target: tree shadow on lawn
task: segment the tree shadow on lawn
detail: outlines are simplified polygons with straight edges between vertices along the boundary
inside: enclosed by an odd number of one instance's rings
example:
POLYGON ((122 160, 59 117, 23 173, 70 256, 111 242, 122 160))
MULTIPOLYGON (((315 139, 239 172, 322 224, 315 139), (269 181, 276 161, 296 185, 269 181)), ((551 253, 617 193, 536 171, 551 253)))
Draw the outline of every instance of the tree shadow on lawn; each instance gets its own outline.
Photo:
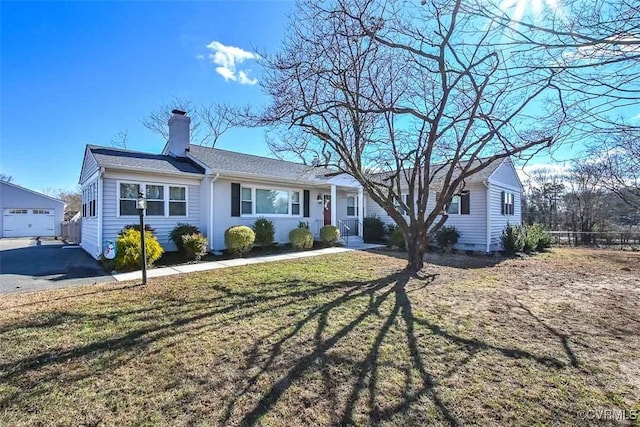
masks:
MULTIPOLYGON (((449 254, 439 251, 430 251, 425 254, 425 270, 429 271, 429 265, 466 269, 477 269, 493 267, 509 259, 499 254, 468 254, 461 252, 449 254)), ((407 252, 403 252, 386 248, 368 249, 369 253, 370 252, 405 260, 407 259, 407 252)))
MULTIPOLYGON (((460 425, 455 406, 440 395, 438 385, 454 374, 483 350, 502 357, 528 360, 551 369, 561 369, 568 365, 557 359, 536 355, 521 349, 497 346, 477 339, 465 338, 415 313, 406 287, 416 287, 416 280, 403 270, 374 281, 355 281, 330 284, 290 280, 264 284, 264 292, 233 290, 219 283, 211 286, 220 295, 212 298, 186 299, 168 297, 153 307, 115 311, 118 316, 140 316, 141 323, 123 335, 69 348, 53 350, 0 364, 0 380, 20 389, 0 401, 1 408, 42 393, 41 383, 54 383, 68 364, 75 361, 93 362, 90 367, 75 373, 65 372, 65 382, 76 382, 108 372, 135 359, 157 353, 197 334, 207 334, 231 328, 240 320, 259 319, 267 313, 280 310, 290 310, 291 320, 275 324, 272 330, 246 345, 245 358, 239 371, 242 377, 234 382, 219 380, 215 387, 208 381, 199 381, 193 390, 163 408, 165 413, 185 408, 204 394, 213 393, 226 382, 230 393, 223 398, 219 424, 253 425, 269 414, 292 386, 303 387, 309 376, 319 374, 323 390, 322 399, 332 424, 378 423, 416 412, 414 404, 427 402, 440 422, 449 425, 460 425), (402 391, 389 400, 380 386, 389 368, 399 370, 404 376, 402 391), (443 340, 464 356, 456 359, 429 344, 431 339, 443 340), (435 372, 429 362, 436 352, 447 361, 447 372, 435 372), (344 367, 346 377, 343 382, 332 373, 336 367, 344 367), (360 353, 350 354, 346 349, 362 344, 360 353), (389 359, 389 344, 398 355, 398 360, 389 359), (309 344, 303 351, 294 351, 301 341, 309 344), (314 302, 313 298, 323 298, 322 303, 314 302)), ((95 315, 65 313, 61 317, 51 317, 52 327, 66 320, 83 322, 83 316, 95 321, 95 315)), ((212 415, 190 410, 191 422, 205 421, 212 415)), ((36 322, 23 327, 44 328, 47 322, 36 322)), ((114 312, 104 314, 105 321, 112 321, 114 312)), ((432 277, 419 285, 429 286, 432 277)))

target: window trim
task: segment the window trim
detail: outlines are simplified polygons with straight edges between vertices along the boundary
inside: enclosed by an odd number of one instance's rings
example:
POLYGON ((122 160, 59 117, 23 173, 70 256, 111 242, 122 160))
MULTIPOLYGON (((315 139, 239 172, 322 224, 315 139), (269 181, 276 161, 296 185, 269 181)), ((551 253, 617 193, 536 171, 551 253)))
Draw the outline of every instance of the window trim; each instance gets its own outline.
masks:
POLYGON ((166 184, 165 188, 167 196, 167 200, 165 202, 165 209, 166 215, 170 218, 184 218, 188 217, 188 185, 178 185, 166 184), (185 215, 171 215, 170 210, 171 202, 176 203, 185 203, 185 215), (185 196, 184 200, 171 200, 171 188, 185 188, 185 196))
POLYGON ((502 214, 504 216, 515 216, 515 193, 508 191, 502 191, 503 195, 503 204, 501 208, 502 214))
MULTIPOLYGON (((116 218, 133 218, 138 216, 137 214, 133 215, 129 215, 121 214, 120 210, 121 192, 121 184, 132 184, 139 185, 140 191, 141 192, 146 195, 146 185, 160 186, 163 187, 164 215, 147 215, 146 210, 145 209, 144 216, 151 219, 158 218, 185 219, 189 217, 189 185, 185 184, 171 184, 148 181, 124 180, 116 180, 116 218), (185 202, 186 204, 185 215, 169 215, 169 201, 170 203, 169 187, 180 187, 185 189, 185 202)), ((127 201, 132 199, 123 199, 127 201)))
POLYGON ((446 208, 447 215, 461 215, 461 195, 459 194, 454 194, 451 198, 451 200, 447 203, 446 208), (454 199, 455 198, 457 198, 457 212, 450 212, 449 210, 451 206, 454 199))
POLYGON ((167 206, 166 200, 167 202, 166 197, 168 197, 167 193, 167 189, 165 185, 153 184, 149 183, 144 185, 144 190, 143 195, 144 193, 147 203, 147 208, 149 202, 162 202, 162 206, 163 210, 161 215, 151 215, 147 213, 147 209, 145 209, 145 216, 154 217, 165 217, 167 206), (158 187, 162 188, 162 199, 152 199, 147 196, 147 187, 149 186, 158 187))
POLYGON ((258 185, 247 185, 240 183, 240 217, 249 218, 263 217, 272 218, 301 218, 303 215, 303 189, 284 187, 269 187, 258 185), (258 213, 256 212, 257 204, 256 190, 273 191, 284 191, 288 193, 288 214, 278 214, 258 213), (249 201, 242 198, 242 189, 251 189, 252 205, 252 212, 249 214, 242 212, 242 205, 243 201, 249 201), (292 204, 297 204, 300 206, 299 210, 299 214, 293 214, 292 204), (299 195, 298 203, 293 203, 292 193, 298 193, 299 195))
POLYGON ((346 202, 346 216, 349 218, 357 218, 358 216, 358 209, 359 211, 358 202, 358 196, 356 195, 350 194, 352 195, 347 195, 346 202), (353 207, 354 211, 353 215, 349 215, 349 208, 353 207), (354 201, 353 206, 349 206, 349 200, 351 197, 354 201))
POLYGON ((96 218, 98 215, 97 211, 98 189, 98 179, 94 180, 82 188, 82 218, 96 218))

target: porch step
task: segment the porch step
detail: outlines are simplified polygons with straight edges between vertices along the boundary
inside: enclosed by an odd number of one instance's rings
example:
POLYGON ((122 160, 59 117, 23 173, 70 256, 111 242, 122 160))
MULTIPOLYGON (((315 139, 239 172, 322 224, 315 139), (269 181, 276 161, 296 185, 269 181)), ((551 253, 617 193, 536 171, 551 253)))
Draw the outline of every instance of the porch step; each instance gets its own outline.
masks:
POLYGON ((359 236, 355 235, 351 236, 348 236, 348 240, 346 237, 341 237, 339 241, 344 245, 348 247, 356 246, 360 246, 364 244, 364 243, 363 239, 359 236))

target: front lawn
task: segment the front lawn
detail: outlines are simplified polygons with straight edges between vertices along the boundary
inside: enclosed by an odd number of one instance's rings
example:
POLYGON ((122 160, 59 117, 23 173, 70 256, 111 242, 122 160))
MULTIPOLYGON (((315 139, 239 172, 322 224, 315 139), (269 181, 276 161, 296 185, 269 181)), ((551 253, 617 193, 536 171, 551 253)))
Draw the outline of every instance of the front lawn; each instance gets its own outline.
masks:
POLYGON ((411 278, 402 272, 405 261, 389 255, 355 252, 152 279, 147 287, 122 283, 2 297, 0 310, 0 425, 273 425, 277 426, 350 424, 417 425, 534 425, 617 424, 621 421, 580 419, 586 410, 640 411, 640 253, 563 249, 531 258, 501 261, 493 258, 431 255, 426 278, 411 278))

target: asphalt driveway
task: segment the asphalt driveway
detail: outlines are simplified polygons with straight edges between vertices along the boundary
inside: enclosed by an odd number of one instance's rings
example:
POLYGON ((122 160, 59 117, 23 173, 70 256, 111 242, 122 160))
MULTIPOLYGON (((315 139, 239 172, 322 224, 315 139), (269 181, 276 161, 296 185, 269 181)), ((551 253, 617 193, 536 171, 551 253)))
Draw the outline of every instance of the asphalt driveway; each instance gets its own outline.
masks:
POLYGON ((98 283, 112 281, 112 277, 102 269, 99 263, 78 247, 69 246, 60 241, 51 239, 38 240, 30 238, 16 238, 12 239, 0 239, 0 294, 19 292, 26 292, 98 283))

